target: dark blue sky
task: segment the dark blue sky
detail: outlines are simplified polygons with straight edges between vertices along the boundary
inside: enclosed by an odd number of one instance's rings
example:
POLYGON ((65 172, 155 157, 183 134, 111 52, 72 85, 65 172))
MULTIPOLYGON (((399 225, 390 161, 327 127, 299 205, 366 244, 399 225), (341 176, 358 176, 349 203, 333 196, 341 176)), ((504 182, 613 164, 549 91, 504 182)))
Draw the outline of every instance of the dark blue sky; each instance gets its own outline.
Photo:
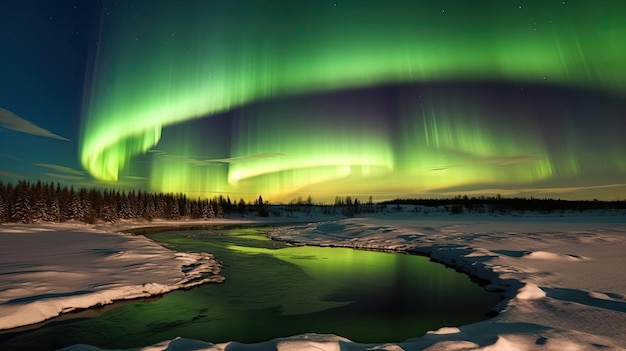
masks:
POLYGON ((85 69, 97 40, 97 22, 100 4, 92 1, 3 1, 0 5, 0 46, 3 50, 0 59, 0 107, 52 133, 71 140, 65 141, 6 128, 6 118, 0 121, 0 179, 16 181, 15 177, 28 178, 51 170, 33 164, 53 164, 80 169, 77 159, 81 112, 84 91, 85 69))

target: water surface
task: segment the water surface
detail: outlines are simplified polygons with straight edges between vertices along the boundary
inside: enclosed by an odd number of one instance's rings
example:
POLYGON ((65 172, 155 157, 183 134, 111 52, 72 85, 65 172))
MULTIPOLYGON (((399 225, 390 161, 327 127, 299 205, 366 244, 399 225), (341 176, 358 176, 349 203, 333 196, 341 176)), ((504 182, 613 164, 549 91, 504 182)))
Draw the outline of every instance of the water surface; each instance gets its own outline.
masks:
POLYGON ((39 329, 21 334, 0 344, 0 348, 53 349, 77 343, 85 343, 105 348, 128 348, 148 345, 179 336, 218 343, 233 340, 246 343, 311 332, 337 334, 357 342, 399 342, 443 326, 463 325, 485 319, 485 313, 499 301, 498 295, 486 292, 466 276, 420 256, 393 253, 305 246, 293 247, 265 238, 267 227, 243 228, 182 229, 159 232, 146 236, 174 249, 184 251, 204 251, 212 253, 221 261, 226 282, 221 284, 211 284, 184 291, 175 291, 159 299, 148 302, 131 302, 105 312, 98 317, 53 323, 39 329))

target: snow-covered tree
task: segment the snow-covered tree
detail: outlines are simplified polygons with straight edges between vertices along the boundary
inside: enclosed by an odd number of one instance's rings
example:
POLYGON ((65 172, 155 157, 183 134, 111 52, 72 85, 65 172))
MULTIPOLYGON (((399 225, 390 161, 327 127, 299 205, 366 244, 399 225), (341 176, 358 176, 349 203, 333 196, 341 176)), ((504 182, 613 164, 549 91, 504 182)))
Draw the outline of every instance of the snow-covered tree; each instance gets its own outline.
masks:
POLYGON ((72 192, 71 199, 70 197, 69 215, 69 219, 73 219, 79 221, 83 221, 84 219, 84 214, 82 202, 81 200, 76 193, 72 192))
POLYGON ((0 195, 0 223, 4 223, 8 221, 8 205, 4 199, 3 198, 1 194, 0 195))
POLYGON ((191 217, 191 211, 192 213, 191 207, 192 209, 191 203, 192 202, 187 199, 183 199, 184 203, 184 211, 183 216, 187 217, 191 217))
POLYGON ((143 218, 149 221, 156 217, 156 210, 155 206, 154 201, 150 196, 146 200, 145 210, 143 216, 143 218))
POLYGON ((181 217, 178 203, 175 199, 171 202, 173 203, 170 206, 170 212, 169 219, 172 219, 177 220, 181 217))
POLYGON ((115 206, 111 204, 107 204, 106 206, 105 204, 101 211, 101 218, 106 222, 110 223, 114 223, 116 222, 118 218, 117 213, 115 206))
POLYGON ((123 198, 120 204, 119 218, 123 219, 128 220, 135 217, 131 203, 129 198, 125 197, 126 198, 123 198))
POLYGON ((47 208, 45 220, 55 222, 61 222, 62 220, 60 207, 58 198, 55 197, 47 208))
POLYGON ((215 213, 216 218, 220 218, 220 219, 224 217, 224 211, 222 206, 218 204, 217 206, 216 215, 215 213))
POLYGON ((17 193, 12 215, 12 220, 18 222, 26 223, 30 222, 31 201, 29 188, 26 182, 21 181, 16 189, 16 193, 17 193))
POLYGON ((38 222, 44 220, 46 220, 46 210, 47 206, 44 199, 42 197, 38 197, 35 201, 31 208, 30 213, 30 217, 33 222, 38 222))
POLYGON ((200 218, 201 217, 200 208, 200 201, 198 200, 193 202, 191 212, 191 218, 196 219, 200 218))

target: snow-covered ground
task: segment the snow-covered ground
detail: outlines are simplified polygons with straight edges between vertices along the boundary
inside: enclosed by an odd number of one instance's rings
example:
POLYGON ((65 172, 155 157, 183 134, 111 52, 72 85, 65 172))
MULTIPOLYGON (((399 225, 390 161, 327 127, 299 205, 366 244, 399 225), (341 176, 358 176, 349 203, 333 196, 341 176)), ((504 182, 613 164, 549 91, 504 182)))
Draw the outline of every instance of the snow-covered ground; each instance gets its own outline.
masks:
POLYGON ((470 325, 446 328, 403 343, 384 346, 390 350, 615 350, 625 350, 626 344, 626 216, 583 216, 575 214, 567 214, 562 217, 484 217, 456 216, 414 219, 401 214, 384 218, 358 218, 284 228, 275 231, 270 235, 276 239, 326 246, 343 246, 373 249, 388 249, 422 253, 490 283, 486 288, 501 291, 507 297, 495 310, 500 312, 494 319, 470 325))
MULTIPOLYGON (((511 216, 427 214, 406 211, 355 218, 302 217, 310 223, 277 228, 270 235, 274 239, 314 245, 396 250, 424 254, 489 282, 488 289, 501 291, 507 299, 493 309, 499 314, 490 320, 464 326, 451 326, 399 343, 368 345, 353 343, 339 336, 308 334, 248 345, 232 342, 213 344, 208 341, 177 339, 146 347, 141 350, 390 350, 486 350, 626 350, 626 216, 622 213, 597 213, 511 216)), ((193 260, 206 260, 193 254, 178 254, 165 249, 140 236, 130 236, 81 227, 36 227, 20 225, 0 226, 0 322, 3 329, 10 326, 9 320, 22 320, 38 311, 54 310, 47 317, 71 308, 82 307, 104 292, 113 291, 117 298, 147 295, 154 291, 163 292, 196 280, 184 273, 193 260)), ((75 345, 65 350, 98 350, 87 345, 75 345)), ((106 302, 114 299, 108 295, 99 298, 106 302)), ((218 267, 210 263, 213 275, 218 267)))
POLYGON ((82 225, 52 224, 42 225, 6 224, 0 226, 0 329, 12 328, 40 322, 70 311, 108 304, 114 301, 159 295, 173 290, 210 282, 221 282, 225 278, 219 275, 220 267, 212 255, 204 253, 178 253, 167 249, 143 237, 109 232, 82 225))

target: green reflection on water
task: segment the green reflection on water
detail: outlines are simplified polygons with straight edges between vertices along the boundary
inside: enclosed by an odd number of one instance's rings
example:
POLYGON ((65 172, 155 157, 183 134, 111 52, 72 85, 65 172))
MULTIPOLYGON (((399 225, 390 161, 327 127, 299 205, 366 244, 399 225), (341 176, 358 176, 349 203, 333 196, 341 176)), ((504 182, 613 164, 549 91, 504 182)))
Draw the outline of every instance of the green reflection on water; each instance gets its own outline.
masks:
POLYGON ((445 326, 471 323, 486 318, 482 315, 500 299, 495 295, 486 293, 466 276, 429 261, 426 257, 340 248, 294 247, 267 239, 264 235, 266 228, 223 229, 169 231, 147 235, 152 239, 182 251, 208 251, 224 262, 222 273, 228 279, 222 284, 212 284, 185 291, 175 291, 158 300, 147 303, 131 303, 109 311, 96 318, 68 322, 39 329, 15 339, 36 341, 54 349, 76 343, 85 343, 108 348, 123 348, 143 346, 179 336, 215 342, 235 340, 242 342, 259 342, 273 338, 312 332, 337 334, 359 342, 403 341, 408 338, 421 336, 425 331, 445 326))

